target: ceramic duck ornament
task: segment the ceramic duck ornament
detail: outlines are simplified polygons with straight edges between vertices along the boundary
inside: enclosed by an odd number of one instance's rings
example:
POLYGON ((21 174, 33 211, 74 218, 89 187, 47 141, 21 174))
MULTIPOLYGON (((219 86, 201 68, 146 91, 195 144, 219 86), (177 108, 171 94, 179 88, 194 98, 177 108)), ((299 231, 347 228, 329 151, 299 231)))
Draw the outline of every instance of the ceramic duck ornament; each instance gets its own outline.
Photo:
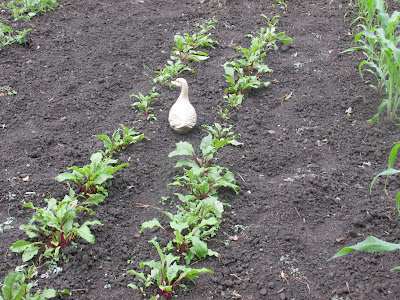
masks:
POLYGON ((182 78, 179 78, 174 81, 171 81, 172 84, 182 89, 180 95, 175 103, 171 108, 169 114, 169 121, 170 127, 180 134, 184 134, 189 132, 196 124, 197 120, 197 115, 194 107, 190 104, 188 94, 188 85, 186 80, 182 78))

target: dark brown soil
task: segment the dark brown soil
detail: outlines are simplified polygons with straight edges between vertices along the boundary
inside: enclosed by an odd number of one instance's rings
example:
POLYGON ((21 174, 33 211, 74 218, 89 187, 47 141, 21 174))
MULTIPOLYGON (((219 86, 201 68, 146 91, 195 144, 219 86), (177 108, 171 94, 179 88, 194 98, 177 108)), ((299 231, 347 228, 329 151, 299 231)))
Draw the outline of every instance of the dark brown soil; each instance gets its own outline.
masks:
POLYGON ((125 271, 139 268, 139 262, 157 258, 156 250, 147 242, 154 236, 166 241, 161 231, 149 230, 138 236, 141 224, 156 217, 165 222, 161 210, 174 211, 176 202, 159 203, 162 196, 171 196, 175 190, 166 186, 180 170, 173 168, 176 160, 167 157, 178 141, 188 141, 197 146, 205 135, 200 125, 220 122, 217 105, 224 105, 223 94, 227 85, 223 77, 223 63, 238 56, 233 46, 249 46, 249 39, 244 36, 267 25, 261 15, 282 15, 277 28, 295 39, 293 44, 268 53, 265 62, 275 71, 263 79, 276 80, 270 87, 249 91, 241 107, 233 112, 229 121, 241 135, 242 147, 226 147, 218 153, 218 164, 233 171, 241 189, 238 196, 228 190, 220 193, 220 197, 232 206, 226 210, 220 231, 208 246, 221 254, 219 258, 207 258, 194 266, 211 268, 215 274, 202 275, 184 291, 177 291, 175 299, 400 299, 399 273, 389 271, 400 263, 399 252, 380 254, 357 253, 328 261, 342 246, 355 244, 371 234, 394 243, 400 237, 399 220, 394 201, 398 177, 390 180, 388 197, 383 190, 383 182, 378 182, 370 196, 369 186, 373 176, 385 169, 392 142, 400 140, 400 129, 393 123, 382 120, 372 126, 365 121, 375 114, 381 98, 361 80, 357 68, 363 54, 340 54, 352 42, 351 27, 343 21, 348 8, 346 1, 334 0, 330 11, 326 1, 287 1, 287 11, 280 9, 273 0, 236 1, 158 0, 131 1, 65 0, 62 7, 19 26, 33 29, 29 34, 29 46, 12 45, 0 51, 0 86, 11 86, 19 94, 0 97, 0 163, 0 224, 13 217, 13 228, 0 233, 0 280, 22 262, 21 256, 9 251, 11 244, 27 236, 17 227, 28 222, 34 212, 22 206, 24 201, 44 205, 43 198, 55 197, 60 200, 68 191, 67 186, 53 179, 72 165, 83 166, 89 163, 90 154, 102 149, 102 142, 92 136, 99 134, 110 134, 122 124, 130 127, 132 122, 143 118, 130 108, 132 93, 147 93, 152 87, 153 72, 163 67, 173 46, 173 34, 196 31, 194 24, 212 18, 219 21, 211 37, 220 43, 213 49, 205 49, 211 55, 207 61, 192 64, 197 73, 182 73, 189 83, 190 98, 198 113, 198 126, 186 136, 178 135, 168 127, 168 111, 180 91, 157 86, 160 96, 153 105, 158 121, 137 123, 135 127, 151 139, 128 147, 118 157, 121 162, 130 162, 130 166, 117 171, 105 202, 96 208, 96 218, 106 225, 92 229, 97 239, 93 245, 78 240, 78 248, 66 249, 68 260, 59 264, 63 271, 39 282, 40 286, 73 291, 63 299, 141 299, 141 294, 126 287, 134 278, 125 271), (349 118, 344 112, 349 106, 354 110, 349 118), (237 234, 238 241, 229 241, 229 237, 237 234))

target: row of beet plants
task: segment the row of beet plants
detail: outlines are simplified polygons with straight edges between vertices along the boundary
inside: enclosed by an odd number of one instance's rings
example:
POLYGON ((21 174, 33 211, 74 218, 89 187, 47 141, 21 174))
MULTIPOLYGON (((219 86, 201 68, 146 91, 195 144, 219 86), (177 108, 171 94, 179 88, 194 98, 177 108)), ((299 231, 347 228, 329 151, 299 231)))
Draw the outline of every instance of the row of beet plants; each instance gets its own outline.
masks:
MULTIPOLYGON (((0 5, 2 12, 6 12, 11 13, 14 19, 14 22, 20 20, 32 20, 36 15, 40 13, 44 13, 48 11, 53 10, 58 6, 57 0, 9 0, 11 1, 1 2, 0 5)), ((0 22, 0 52, 3 47, 14 43, 23 44, 27 43, 25 36, 33 29, 25 29, 21 31, 13 30, 14 24, 9 24, 0 22)), ((6 17, 1 19, 7 21, 6 17)))
POLYGON ((277 32, 277 24, 279 20, 279 14, 270 19, 264 15, 260 15, 268 21, 268 28, 260 28, 254 36, 250 34, 245 36, 251 38, 251 44, 249 48, 245 48, 241 46, 234 47, 236 50, 240 52, 241 57, 225 63, 223 66, 225 73, 224 77, 230 85, 225 91, 224 99, 225 99, 230 108, 236 108, 242 104, 246 90, 253 88, 258 88, 262 86, 266 87, 270 85, 270 81, 262 81, 261 76, 266 73, 271 73, 274 71, 264 63, 264 58, 269 50, 278 50, 277 42, 286 43, 290 43, 294 40, 285 34, 285 32, 277 32))
MULTIPOLYGON (((94 208, 104 201, 108 194, 107 190, 111 185, 110 181, 117 170, 130 165, 128 163, 118 164, 118 160, 113 158, 114 155, 129 146, 147 137, 131 128, 122 126, 110 136, 100 135, 95 136, 103 141, 105 151, 100 151, 91 155, 90 164, 82 167, 73 166, 67 169, 71 172, 60 173, 55 179, 60 182, 68 181, 69 193, 60 201, 54 198, 44 199, 47 204, 45 208, 37 207, 31 202, 23 204, 26 208, 32 208, 35 212, 28 224, 21 224, 20 229, 26 232, 28 239, 15 242, 10 248, 13 252, 22 253, 22 262, 27 262, 39 255, 38 264, 39 268, 44 262, 50 265, 56 265, 60 258, 68 259, 62 252, 63 248, 70 245, 77 246, 76 240, 80 237, 93 245, 95 237, 90 228, 95 225, 104 226, 99 220, 88 220, 81 222, 84 217, 83 213, 90 217, 95 214, 94 208), (75 189, 70 186, 70 182, 76 185, 75 189)), ((37 273, 38 268, 33 265, 27 270, 19 267, 17 271, 9 274, 6 278, 2 290, 4 299, 41 299, 55 297, 57 292, 53 289, 45 289, 42 294, 39 290, 35 295, 29 294, 34 282, 25 283, 25 279, 31 280, 37 273)), ((65 289, 59 293, 69 293, 65 289)))
MULTIPOLYGON (((197 50, 201 47, 213 47, 214 44, 218 44, 218 42, 211 39, 209 31, 216 28, 212 25, 218 22, 215 20, 204 21, 204 24, 195 24, 195 26, 200 28, 200 32, 189 34, 184 32, 183 36, 178 34, 174 36, 175 45, 171 53, 170 60, 168 60, 163 70, 154 72, 159 75, 153 78, 153 82, 162 85, 172 86, 170 81, 183 71, 196 72, 186 63, 190 61, 203 61, 209 58, 209 56, 206 52, 197 50)), ((159 94, 156 90, 156 87, 153 87, 147 96, 141 93, 129 95, 139 100, 130 105, 138 109, 139 115, 143 115, 148 120, 156 120, 156 116, 152 112, 153 108, 152 103, 159 94)))
POLYGON ((243 144, 236 140, 237 136, 231 130, 232 126, 223 129, 218 122, 213 126, 203 126, 208 135, 203 138, 199 147, 201 151, 200 157, 195 151, 193 145, 188 142, 180 142, 176 144, 176 149, 170 153, 168 157, 179 157, 184 158, 177 161, 175 167, 179 168, 183 167, 183 175, 177 175, 169 186, 180 186, 186 193, 175 193, 175 195, 182 204, 177 206, 177 212, 173 213, 166 211, 162 211, 169 219, 168 225, 164 225, 156 218, 141 225, 141 232, 150 228, 158 227, 166 234, 168 241, 163 249, 155 237, 149 241, 157 250, 159 257, 159 261, 140 262, 140 267, 147 267, 151 270, 147 274, 134 270, 130 270, 126 273, 135 275, 140 284, 133 283, 129 285, 132 289, 139 290, 145 297, 147 288, 155 290, 157 295, 150 299, 162 296, 169 300, 176 288, 184 286, 182 280, 186 279, 191 280, 203 273, 213 273, 209 268, 195 269, 187 266, 193 262, 211 256, 219 256, 217 252, 209 249, 207 242, 219 229, 224 208, 230 204, 219 201, 218 188, 231 188, 236 194, 241 189, 236 184, 233 173, 226 168, 215 164, 215 156, 219 149, 227 145, 239 146, 243 144), (182 257, 187 265, 177 263, 182 257))

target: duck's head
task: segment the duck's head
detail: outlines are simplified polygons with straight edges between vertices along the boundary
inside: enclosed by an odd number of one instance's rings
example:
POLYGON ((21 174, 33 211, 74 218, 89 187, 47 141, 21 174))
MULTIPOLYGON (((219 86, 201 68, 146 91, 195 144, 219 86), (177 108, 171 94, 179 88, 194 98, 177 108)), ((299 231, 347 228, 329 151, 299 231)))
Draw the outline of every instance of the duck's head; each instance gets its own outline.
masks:
POLYGON ((187 85, 187 81, 183 78, 178 78, 175 80, 170 82, 174 85, 178 87, 183 87, 181 86, 187 85))

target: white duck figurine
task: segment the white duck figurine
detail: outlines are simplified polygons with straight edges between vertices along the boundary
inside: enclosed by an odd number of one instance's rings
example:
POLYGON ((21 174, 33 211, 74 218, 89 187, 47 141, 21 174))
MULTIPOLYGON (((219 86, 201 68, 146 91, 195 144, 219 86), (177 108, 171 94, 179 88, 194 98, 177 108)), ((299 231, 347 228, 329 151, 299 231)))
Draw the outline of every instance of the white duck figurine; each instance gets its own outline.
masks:
POLYGON ((196 125, 197 119, 197 115, 194 107, 190 104, 188 94, 188 85, 186 80, 182 78, 179 78, 174 81, 171 81, 172 84, 182 89, 180 95, 175 103, 171 108, 169 114, 169 121, 170 127, 180 134, 184 134, 188 132, 196 125))

